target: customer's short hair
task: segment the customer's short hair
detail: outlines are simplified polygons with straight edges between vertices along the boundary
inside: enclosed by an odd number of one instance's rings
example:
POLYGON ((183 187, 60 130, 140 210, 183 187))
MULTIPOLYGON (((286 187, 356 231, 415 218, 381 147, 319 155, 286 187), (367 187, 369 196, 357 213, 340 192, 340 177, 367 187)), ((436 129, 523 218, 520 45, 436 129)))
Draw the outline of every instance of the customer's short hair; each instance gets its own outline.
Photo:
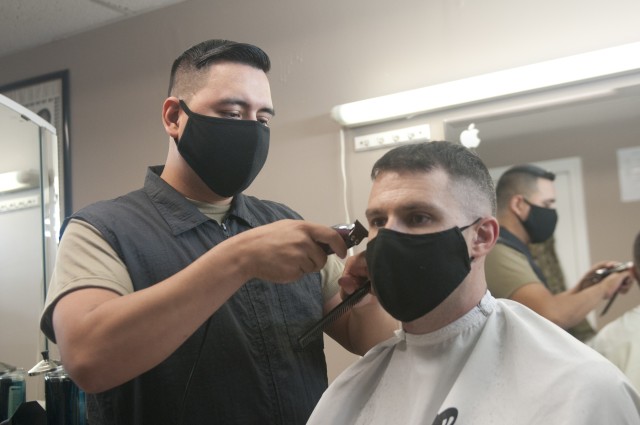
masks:
POLYGON ((411 173, 428 172, 436 169, 440 169, 446 172, 453 186, 452 192, 471 219, 488 215, 495 215, 496 207, 494 185, 487 168, 480 158, 472 151, 461 145, 445 141, 433 141, 400 146, 389 151, 378 160, 372 168, 371 177, 374 181, 381 174, 385 172, 411 173))
POLYGON ((219 39, 212 39, 197 44, 182 53, 174 62, 172 66, 168 92, 169 96, 174 96, 182 98, 188 98, 201 88, 206 82, 206 75, 210 66, 215 63, 225 61, 248 65, 268 73, 271 66, 269 57, 263 50, 254 45, 219 39))

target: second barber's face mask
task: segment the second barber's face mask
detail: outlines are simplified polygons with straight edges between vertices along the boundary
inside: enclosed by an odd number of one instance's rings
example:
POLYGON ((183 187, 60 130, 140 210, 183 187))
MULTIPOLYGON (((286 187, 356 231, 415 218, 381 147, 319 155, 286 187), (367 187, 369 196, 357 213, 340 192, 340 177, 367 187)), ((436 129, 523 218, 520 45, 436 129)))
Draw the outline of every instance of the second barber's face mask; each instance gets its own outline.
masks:
POLYGON ((462 232, 467 226, 462 228, 455 227, 441 232, 425 234, 406 234, 387 229, 380 229, 376 237, 368 243, 366 253, 367 265, 372 284, 380 303, 387 312, 399 321, 408 322, 418 319, 431 311, 446 299, 462 282, 471 270, 467 246, 462 232))
POLYGON ((525 201, 530 207, 530 211, 528 217, 522 223, 529 236, 532 243, 538 243, 543 242, 550 238, 554 233, 558 218, 556 210, 551 208, 540 207, 531 203, 525 199, 525 201))
POLYGON ((264 165, 268 154, 270 133, 268 127, 258 121, 227 119, 207 116, 192 112, 181 99, 180 104, 189 118, 181 138, 177 143, 178 151, 189 165, 211 190, 220 196, 231 197, 245 190, 254 180, 264 165))

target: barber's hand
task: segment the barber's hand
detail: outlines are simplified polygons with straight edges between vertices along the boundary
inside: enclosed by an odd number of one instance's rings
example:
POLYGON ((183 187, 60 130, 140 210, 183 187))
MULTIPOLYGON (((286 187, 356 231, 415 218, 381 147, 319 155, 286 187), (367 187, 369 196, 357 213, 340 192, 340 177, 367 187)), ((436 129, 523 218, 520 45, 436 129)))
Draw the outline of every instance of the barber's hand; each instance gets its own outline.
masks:
POLYGON ((617 292, 622 294, 626 294, 631 288, 634 282, 634 280, 630 273, 628 273, 628 274, 625 278, 620 285, 618 290, 617 292))
POLYGON ((323 267, 327 259, 327 255, 321 244, 328 245, 332 251, 342 258, 346 256, 347 248, 345 243, 337 231, 328 226, 316 224, 301 220, 281 220, 270 224, 261 226, 239 234, 226 241, 228 246, 238 250, 238 254, 246 267, 247 280, 257 278, 279 283, 291 282, 300 278, 305 274, 318 271, 323 267))
POLYGON ((617 273, 613 273, 608 276, 599 283, 599 285, 602 285, 604 290, 605 290, 603 299, 609 299, 616 293, 626 287, 625 293, 629 289, 627 281, 630 281, 630 277, 628 272, 619 272, 617 273))
POLYGON ((596 274, 595 271, 604 268, 608 268, 616 266, 620 262, 612 261, 603 261, 593 265, 590 270, 586 272, 576 287, 578 291, 585 289, 593 285, 601 282, 601 277, 596 274))
MULTIPOLYGON (((341 288, 341 298, 344 299, 366 283, 369 279, 364 251, 354 256, 347 258, 344 271, 338 282, 341 288)), ((354 307, 357 307, 372 303, 377 303, 377 298, 368 294, 354 307)))

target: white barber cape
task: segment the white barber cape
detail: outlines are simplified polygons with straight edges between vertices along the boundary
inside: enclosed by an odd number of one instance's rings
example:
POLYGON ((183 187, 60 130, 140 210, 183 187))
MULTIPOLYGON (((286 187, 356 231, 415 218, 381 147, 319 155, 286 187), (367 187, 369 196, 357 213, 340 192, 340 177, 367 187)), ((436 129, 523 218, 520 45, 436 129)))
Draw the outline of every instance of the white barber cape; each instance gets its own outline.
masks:
POLYGON ((602 354, 614 364, 619 367, 628 378, 637 390, 640 391, 640 306, 636 306, 602 328, 588 343, 593 348, 602 354))
POLYGON ((455 425, 482 424, 524 425, 528 424, 579 425, 640 424, 640 398, 625 377, 614 365, 555 325, 518 303, 508 300, 496 300, 487 292, 480 304, 460 319, 433 333, 418 335, 397 331, 396 336, 378 345, 340 375, 325 392, 307 424, 455 425))

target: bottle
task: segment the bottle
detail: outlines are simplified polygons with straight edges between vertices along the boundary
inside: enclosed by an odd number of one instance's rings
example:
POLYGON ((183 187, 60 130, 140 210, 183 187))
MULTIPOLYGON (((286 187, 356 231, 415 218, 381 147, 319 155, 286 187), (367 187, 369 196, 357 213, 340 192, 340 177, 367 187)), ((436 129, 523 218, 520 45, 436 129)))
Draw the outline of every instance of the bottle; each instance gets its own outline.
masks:
POLYGON ((46 373, 44 377, 45 385, 45 403, 47 414, 48 425, 86 425, 86 407, 85 394, 69 377, 63 366, 59 367, 46 373))
POLYGON ((48 359, 48 351, 42 351, 43 360, 28 372, 30 376, 37 375, 44 373, 45 397, 45 406, 48 425, 86 425, 86 403, 85 394, 71 379, 60 362, 48 359))
POLYGON ((3 421, 11 417, 20 405, 26 401, 26 373, 23 369, 10 366, 2 363, 4 372, 0 374, 0 421, 3 421))

